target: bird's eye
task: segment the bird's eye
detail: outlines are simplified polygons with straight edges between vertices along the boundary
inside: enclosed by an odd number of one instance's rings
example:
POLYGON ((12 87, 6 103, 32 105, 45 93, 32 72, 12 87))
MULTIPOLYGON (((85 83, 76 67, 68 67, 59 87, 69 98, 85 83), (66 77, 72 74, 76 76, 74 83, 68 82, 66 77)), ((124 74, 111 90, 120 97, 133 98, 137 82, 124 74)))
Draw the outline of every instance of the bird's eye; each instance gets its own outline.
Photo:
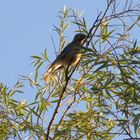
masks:
POLYGON ((80 37, 78 40, 81 41, 84 39, 80 37))
POLYGON ((84 38, 85 37, 80 37, 79 40, 83 40, 84 38))

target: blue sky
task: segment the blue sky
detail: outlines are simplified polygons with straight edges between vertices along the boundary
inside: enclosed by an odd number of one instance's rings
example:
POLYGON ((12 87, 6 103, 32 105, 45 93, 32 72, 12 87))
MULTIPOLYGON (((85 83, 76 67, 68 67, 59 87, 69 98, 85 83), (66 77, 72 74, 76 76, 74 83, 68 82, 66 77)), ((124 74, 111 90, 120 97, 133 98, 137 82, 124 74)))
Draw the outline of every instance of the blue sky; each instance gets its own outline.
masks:
MULTIPOLYGON (((59 11, 63 9, 64 5, 69 8, 77 9, 80 11, 84 11, 84 15, 88 22, 89 27, 92 25, 97 15, 97 11, 104 9, 105 5, 104 5, 102 0, 96 3, 91 0, 86 1, 82 0, 76 0, 78 1, 72 0, 44 0, 38 1, 40 0, 0 0, 0 82, 2 82, 10 88, 21 78, 19 75, 26 75, 30 74, 34 72, 34 70, 31 64, 31 57, 29 56, 36 55, 40 55, 47 47, 49 57, 52 62, 55 58, 55 52, 53 48, 53 44, 51 39, 51 35, 54 36, 54 39, 56 47, 59 48, 58 36, 56 32, 53 32, 53 25, 58 25, 59 20, 57 16, 59 11)), ((16 96, 19 100, 23 100, 24 98, 30 101, 34 99, 35 92, 27 86, 24 89, 25 93, 21 96, 22 95, 16 96)), ((74 35, 74 31, 69 31, 67 34, 68 40, 71 41, 74 35)), ((44 68, 44 73, 46 70, 44 68)))
MULTIPOLYGON (((18 79, 18 75, 30 74, 33 70, 30 64, 31 62, 30 56, 35 54, 40 55, 46 47, 49 51, 49 57, 54 59, 55 55, 54 54, 53 45, 51 39, 51 35, 56 37, 56 33, 51 31, 53 31, 53 25, 57 25, 58 21, 57 14, 58 16, 58 12, 62 9, 65 4, 66 7, 80 10, 84 10, 84 15, 86 19, 89 26, 94 22, 94 18, 96 18, 97 12, 104 9, 106 5, 105 4, 105 0, 100 0, 96 1, 92 0, 85 1, 85 0, 59 0, 54 1, 54 0, 49 1, 45 0, 37 1, 39 0, 0 0, 0 81, 6 84, 11 87, 18 79)), ((69 32, 68 36, 69 42, 73 38, 74 32, 69 32)), ((55 42, 56 46, 58 47, 59 43, 55 42)))
MULTIPOLYGON (((56 33, 52 32, 53 25, 58 23, 58 17, 57 19, 58 12, 62 9, 64 5, 71 8, 75 8, 79 10, 84 10, 87 18, 89 22, 89 24, 93 22, 93 19, 96 15, 97 7, 99 10, 102 6, 100 2, 96 6, 92 0, 88 0, 88 2, 83 0, 76 0, 78 1, 72 0, 68 1, 68 0, 55 1, 53 0, 49 1, 43 0, 40 1, 36 0, 0 0, 0 66, 0 81, 4 82, 7 85, 11 87, 18 79, 18 75, 30 74, 33 70, 30 64, 31 63, 30 56, 36 54, 41 54, 44 49, 47 48, 50 50, 52 49, 51 35, 56 35, 56 33)), ((70 33, 69 38, 71 40, 74 33, 70 33)), ((51 54, 54 55, 53 50, 52 50, 51 54)), ((57 42, 55 43, 58 48, 57 42)), ((50 58, 51 56, 49 52, 50 58)))
MULTIPOLYGON (((69 8, 75 8, 79 10, 84 10, 84 15, 88 22, 89 27, 94 22, 94 18, 96 18, 97 12, 104 9, 106 0, 50 0, 0 0, 0 82, 2 82, 10 87, 16 83, 19 78, 18 74, 19 75, 26 75, 32 73, 34 68, 30 65, 31 61, 30 56, 33 55, 40 55, 46 47, 50 51, 49 56, 52 61, 55 56, 51 39, 51 35, 56 37, 56 33, 52 31, 53 25, 57 25, 58 21, 57 14, 58 16, 58 12, 62 9, 65 4, 69 8)), ((67 36, 68 36, 69 42, 73 38, 74 32, 70 32, 67 36)), ((23 98, 33 98, 25 94, 23 98)), ((55 42, 56 46, 58 47, 59 43, 55 42)), ((25 91, 28 89, 24 89, 25 91)), ((56 40, 58 39, 53 38, 56 40)), ((29 93, 32 94, 34 93, 29 93)))

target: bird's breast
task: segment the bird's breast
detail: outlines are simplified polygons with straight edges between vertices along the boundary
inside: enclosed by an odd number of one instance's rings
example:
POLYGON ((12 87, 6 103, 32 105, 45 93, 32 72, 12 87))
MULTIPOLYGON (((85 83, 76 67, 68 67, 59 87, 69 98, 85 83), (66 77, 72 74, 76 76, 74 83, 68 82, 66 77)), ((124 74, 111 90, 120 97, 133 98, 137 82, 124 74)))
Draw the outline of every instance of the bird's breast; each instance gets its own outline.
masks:
POLYGON ((73 65, 76 65, 79 61, 81 58, 82 54, 80 53, 81 54, 77 54, 73 63, 73 65))

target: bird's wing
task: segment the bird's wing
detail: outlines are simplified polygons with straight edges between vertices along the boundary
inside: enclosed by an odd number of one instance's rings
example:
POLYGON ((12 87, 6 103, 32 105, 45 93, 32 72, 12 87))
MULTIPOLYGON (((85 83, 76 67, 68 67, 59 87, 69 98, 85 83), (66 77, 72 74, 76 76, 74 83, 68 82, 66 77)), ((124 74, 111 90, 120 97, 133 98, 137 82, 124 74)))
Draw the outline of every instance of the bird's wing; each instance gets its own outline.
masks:
POLYGON ((63 60, 68 56, 71 51, 71 46, 69 43, 57 57, 54 61, 50 66, 49 68, 44 75, 44 80, 47 82, 50 77, 53 73, 54 72, 58 69, 62 68, 63 66, 64 68, 63 64, 63 60))
POLYGON ((67 45, 62 51, 58 57, 64 57, 65 59, 65 55, 66 56, 71 52, 73 44, 72 46, 72 43, 71 43, 67 45))
POLYGON ((55 65, 58 64, 62 63, 59 61, 64 61, 62 60, 66 58, 66 56, 68 56, 72 49, 72 43, 71 43, 69 44, 68 44, 56 58, 50 66, 49 69, 55 65))

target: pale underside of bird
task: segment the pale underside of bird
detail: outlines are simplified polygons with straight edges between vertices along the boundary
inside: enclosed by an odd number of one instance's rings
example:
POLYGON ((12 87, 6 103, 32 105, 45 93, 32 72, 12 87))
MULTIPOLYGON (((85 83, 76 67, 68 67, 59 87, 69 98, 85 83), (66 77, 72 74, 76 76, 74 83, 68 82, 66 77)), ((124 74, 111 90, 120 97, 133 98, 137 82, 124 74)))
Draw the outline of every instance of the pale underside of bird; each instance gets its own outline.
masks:
POLYGON ((72 42, 67 45, 63 50, 57 57, 46 72, 43 77, 44 81, 47 83, 49 82, 50 78, 53 74, 55 74, 56 71, 63 68, 65 72, 69 67, 73 67, 76 66, 79 61, 81 58, 83 54, 83 53, 82 49, 84 40, 86 37, 87 36, 81 33, 78 34, 76 34, 72 42))

